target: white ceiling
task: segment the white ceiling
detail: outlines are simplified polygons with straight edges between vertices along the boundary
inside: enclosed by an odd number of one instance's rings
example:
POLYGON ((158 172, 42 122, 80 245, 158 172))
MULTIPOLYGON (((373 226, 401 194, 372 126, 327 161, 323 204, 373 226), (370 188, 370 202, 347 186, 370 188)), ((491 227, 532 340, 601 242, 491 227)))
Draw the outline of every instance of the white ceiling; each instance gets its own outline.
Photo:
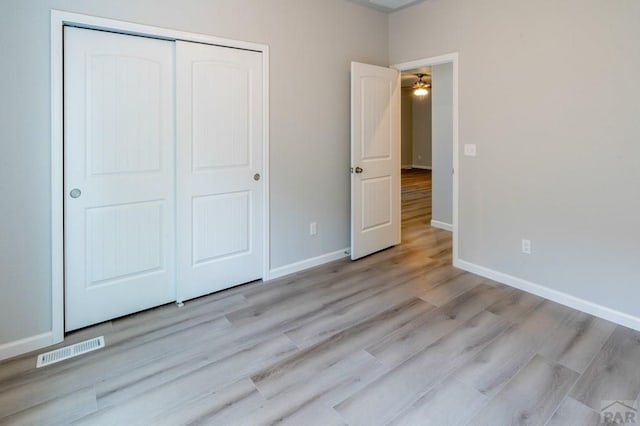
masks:
POLYGON ((356 3, 367 6, 386 12, 392 12, 405 7, 425 1, 426 0, 349 0, 356 3))

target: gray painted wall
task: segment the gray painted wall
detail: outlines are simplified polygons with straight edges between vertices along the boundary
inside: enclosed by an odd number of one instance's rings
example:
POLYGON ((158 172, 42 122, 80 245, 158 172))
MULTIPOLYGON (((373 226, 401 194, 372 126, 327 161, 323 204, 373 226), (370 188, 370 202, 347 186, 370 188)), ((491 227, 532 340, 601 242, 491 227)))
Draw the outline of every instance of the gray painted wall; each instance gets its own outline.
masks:
POLYGON ((413 89, 409 88, 403 88, 401 92, 401 165, 409 167, 413 165, 413 89))
POLYGON ((426 96, 422 97, 413 96, 413 165, 428 167, 432 167, 432 132, 431 93, 426 96))
POLYGON ((266 44, 271 46, 270 82, 271 86, 271 267, 277 267, 344 248, 349 245, 349 70, 351 60, 380 65, 388 65, 387 15, 343 0, 220 0, 205 2, 197 0, 174 1, 164 0, 41 0, 37 1, 3 0, 0 18, 0 91, 4 105, 0 117, 0 287, 0 344, 50 331, 50 230, 50 12, 52 8, 266 44), (310 238, 308 231, 311 220, 318 222, 319 235, 310 238))
POLYGON ((460 144, 477 144, 477 158, 460 157, 460 258, 636 317, 640 317, 639 259, 640 255, 640 86, 638 76, 640 65, 640 3, 635 0, 543 0, 535 2, 504 0, 451 0, 426 2, 390 15, 390 64, 458 51, 460 56, 460 144), (522 238, 532 239, 533 255, 520 254, 522 238))
POLYGON ((453 155, 453 65, 449 63, 432 67, 432 138, 433 146, 432 203, 432 220, 449 224, 453 224, 453 177, 452 173, 453 155))

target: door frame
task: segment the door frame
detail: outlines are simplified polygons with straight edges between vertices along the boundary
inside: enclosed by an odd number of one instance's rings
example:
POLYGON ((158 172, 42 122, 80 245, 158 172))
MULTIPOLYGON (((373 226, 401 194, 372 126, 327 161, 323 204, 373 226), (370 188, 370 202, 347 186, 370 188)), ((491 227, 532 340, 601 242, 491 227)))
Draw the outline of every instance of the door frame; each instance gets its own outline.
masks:
POLYGON ((452 234, 453 255, 452 257, 454 265, 459 257, 459 194, 460 165, 459 156, 459 56, 458 52, 451 53, 392 65, 391 67, 401 72, 423 67, 429 67, 448 63, 452 63, 453 69, 453 109, 452 113, 453 121, 453 162, 452 166, 453 172, 453 189, 452 234))
POLYGON ((104 30, 128 35, 143 36, 172 41, 180 40, 260 52, 262 56, 263 102, 263 166, 262 170, 263 180, 263 249, 262 280, 269 280, 270 260, 269 169, 269 49, 267 45, 228 39, 212 36, 133 23, 56 10, 51 10, 51 254, 51 344, 61 343, 64 339, 64 200, 63 177, 64 173, 63 106, 64 95, 63 86, 63 26, 70 26, 87 29, 104 30))

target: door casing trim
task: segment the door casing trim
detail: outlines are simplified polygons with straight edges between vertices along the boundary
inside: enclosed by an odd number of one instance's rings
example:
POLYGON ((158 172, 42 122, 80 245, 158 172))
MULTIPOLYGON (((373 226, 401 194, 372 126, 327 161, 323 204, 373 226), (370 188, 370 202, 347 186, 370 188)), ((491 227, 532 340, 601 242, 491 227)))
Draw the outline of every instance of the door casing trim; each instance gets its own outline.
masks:
POLYGON ((51 10, 51 234, 51 340, 50 344, 56 344, 64 341, 64 195, 63 178, 64 174, 63 161, 64 156, 63 143, 63 66, 64 62, 63 49, 63 26, 72 26, 82 28, 115 32, 123 34, 149 37, 173 41, 179 40, 253 51, 262 53, 263 101, 263 209, 263 249, 262 280, 267 281, 270 277, 270 262, 269 171, 269 48, 264 44, 233 40, 224 38, 133 23, 56 10, 51 10))

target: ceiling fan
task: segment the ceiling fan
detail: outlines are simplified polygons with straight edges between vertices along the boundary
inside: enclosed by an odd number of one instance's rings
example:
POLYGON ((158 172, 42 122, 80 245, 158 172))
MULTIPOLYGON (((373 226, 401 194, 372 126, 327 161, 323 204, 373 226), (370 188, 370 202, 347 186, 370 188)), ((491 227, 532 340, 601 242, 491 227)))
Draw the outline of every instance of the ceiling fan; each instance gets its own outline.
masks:
POLYGON ((425 76, 431 76, 428 74, 417 73, 416 76, 418 80, 412 87, 414 90, 414 95, 421 97, 425 96, 429 93, 428 89, 430 89, 432 85, 427 83, 422 80, 425 76))

